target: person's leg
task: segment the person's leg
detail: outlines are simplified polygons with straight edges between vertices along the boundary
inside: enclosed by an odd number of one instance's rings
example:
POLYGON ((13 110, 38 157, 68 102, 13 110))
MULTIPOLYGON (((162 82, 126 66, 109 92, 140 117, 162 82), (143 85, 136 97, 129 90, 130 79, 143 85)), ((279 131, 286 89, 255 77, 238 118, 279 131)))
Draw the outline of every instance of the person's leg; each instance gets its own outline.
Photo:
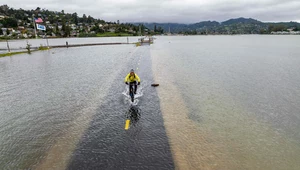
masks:
POLYGON ((129 83, 129 95, 131 91, 133 87, 132 88, 132 83, 129 83))
POLYGON ((134 82, 135 90, 134 89, 134 94, 136 94, 137 90, 137 82, 134 82))

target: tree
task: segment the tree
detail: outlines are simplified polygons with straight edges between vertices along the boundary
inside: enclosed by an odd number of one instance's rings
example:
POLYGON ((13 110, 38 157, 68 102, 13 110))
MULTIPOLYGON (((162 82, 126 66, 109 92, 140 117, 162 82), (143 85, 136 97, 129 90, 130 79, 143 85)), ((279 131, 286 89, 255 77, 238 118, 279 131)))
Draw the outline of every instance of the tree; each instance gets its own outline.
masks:
POLYGON ((83 17, 83 22, 86 23, 87 22, 87 18, 85 14, 84 13, 82 19, 83 17))
POLYGON ((162 27, 159 26, 157 30, 158 33, 163 34, 164 33, 164 29, 163 31, 162 27))
POLYGON ((89 15, 87 19, 87 23, 92 23, 93 22, 93 18, 89 15))
POLYGON ((274 29, 274 25, 269 25, 268 28, 268 32, 271 33, 274 29))
POLYGON ((18 25, 17 20, 14 18, 4 18, 1 22, 3 25, 3 27, 17 27, 18 25))
POLYGON ((155 23, 154 28, 154 32, 157 32, 157 28, 155 23))
POLYGON ((55 29, 57 35, 59 32, 58 24, 56 24, 56 28, 55 29))
POLYGON ((0 30, 0 35, 4 34, 3 33, 3 30, 1 28, 0 30))
POLYGON ((37 7, 35 11, 34 11, 36 15, 40 12, 41 8, 39 7, 37 7))
POLYGON ((8 5, 1 5, 0 8, 0 13, 6 14, 7 16, 9 8, 8 5))
POLYGON ((78 25, 78 17, 76 12, 72 14, 72 19, 75 24, 78 25))
POLYGON ((46 31, 47 35, 51 35, 52 31, 53 33, 53 28, 52 30, 49 26, 46 26, 46 31))

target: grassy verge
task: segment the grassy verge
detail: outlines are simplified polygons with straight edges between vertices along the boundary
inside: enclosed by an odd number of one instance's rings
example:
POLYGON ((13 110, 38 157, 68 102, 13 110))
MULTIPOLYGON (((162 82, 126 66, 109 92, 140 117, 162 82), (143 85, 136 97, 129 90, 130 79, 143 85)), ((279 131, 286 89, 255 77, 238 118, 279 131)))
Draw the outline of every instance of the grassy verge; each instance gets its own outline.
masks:
POLYGON ((126 36, 133 36, 133 34, 123 33, 118 33, 107 32, 103 33, 99 33, 95 35, 98 37, 111 37, 126 36))
POLYGON ((139 42, 134 43, 136 44, 136 47, 141 46, 141 43, 139 42))
POLYGON ((37 49, 40 50, 49 50, 50 48, 45 46, 41 46, 37 49))
MULTIPOLYGON (((27 51, 20 51, 18 52, 13 52, 0 54, 0 57, 4 57, 20 54, 24 54, 29 52, 27 51)), ((45 47, 41 46, 41 48, 40 46, 38 50, 31 50, 31 52, 39 51, 48 50, 50 49, 47 47, 45 47)))
POLYGON ((29 53, 26 51, 21 51, 19 52, 13 52, 0 54, 0 57, 3 57, 10 56, 18 54, 29 53))

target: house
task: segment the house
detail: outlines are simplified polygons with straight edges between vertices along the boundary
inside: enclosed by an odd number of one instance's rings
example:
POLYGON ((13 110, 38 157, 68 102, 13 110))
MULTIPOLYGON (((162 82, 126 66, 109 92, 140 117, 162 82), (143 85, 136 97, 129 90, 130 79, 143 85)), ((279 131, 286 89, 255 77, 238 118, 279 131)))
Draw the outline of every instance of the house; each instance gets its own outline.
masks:
POLYGON ((25 29, 27 30, 27 33, 34 33, 34 29, 30 28, 25 29))
POLYGON ((24 38, 28 38, 28 36, 26 33, 24 34, 23 35, 24 38))
POLYGON ((70 36, 72 37, 76 37, 77 36, 77 32, 73 30, 72 32, 71 30, 70 36))
POLYGON ((4 20, 2 19, 7 18, 3 15, 0 15, 0 20, 4 20))
POLYGON ((12 33, 14 33, 16 31, 12 28, 8 28, 6 29, 12 33))
POLYGON ((111 28, 107 31, 111 32, 115 32, 115 29, 113 28, 111 28))
POLYGON ((1 28, 3 33, 3 35, 7 35, 7 28, 1 28))
POLYGON ((75 26, 71 26, 71 29, 74 30, 78 27, 75 26))
POLYGON ((135 33, 137 32, 131 29, 129 29, 128 32, 131 33, 135 33))

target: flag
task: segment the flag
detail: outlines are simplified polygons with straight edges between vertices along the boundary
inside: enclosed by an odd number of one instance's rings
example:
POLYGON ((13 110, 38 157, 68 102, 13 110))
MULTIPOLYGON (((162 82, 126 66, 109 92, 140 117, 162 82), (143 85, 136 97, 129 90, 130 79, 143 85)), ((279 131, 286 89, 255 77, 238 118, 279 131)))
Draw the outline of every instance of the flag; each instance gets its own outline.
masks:
POLYGON ((44 25, 36 24, 38 30, 44 30, 45 32, 46 28, 44 25))
POLYGON ((38 23, 42 22, 44 21, 40 18, 35 18, 35 22, 38 23))

